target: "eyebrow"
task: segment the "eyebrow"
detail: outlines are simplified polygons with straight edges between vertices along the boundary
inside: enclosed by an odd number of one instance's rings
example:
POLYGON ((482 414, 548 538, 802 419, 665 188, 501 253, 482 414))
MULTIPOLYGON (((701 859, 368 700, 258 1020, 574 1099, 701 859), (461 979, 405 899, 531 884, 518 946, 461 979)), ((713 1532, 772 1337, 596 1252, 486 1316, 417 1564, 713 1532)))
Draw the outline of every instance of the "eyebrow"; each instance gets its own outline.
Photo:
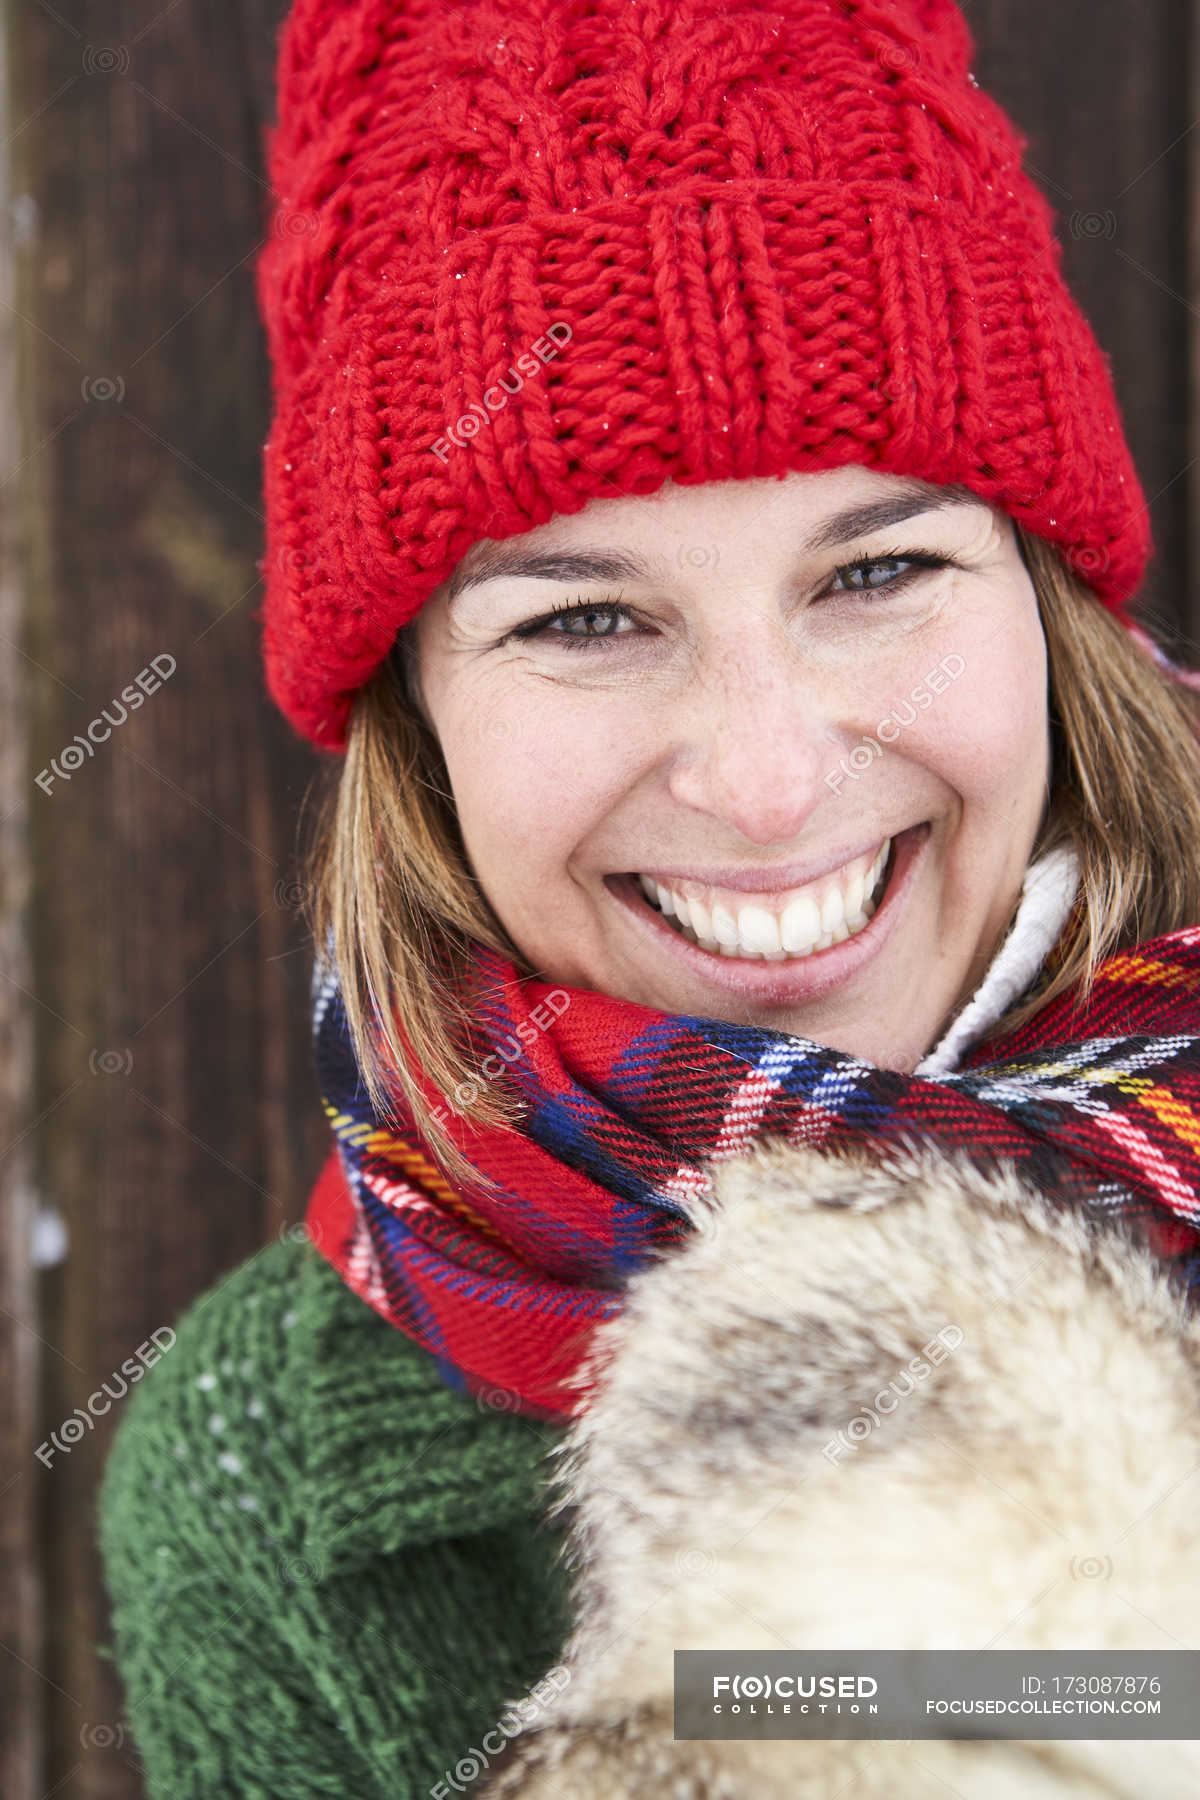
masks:
MULTIPOLYGON (((564 583, 575 581, 651 581, 664 578, 668 565, 660 558, 646 559, 627 552, 602 547, 532 552, 522 549, 518 540, 481 549, 473 559, 461 562, 450 581, 447 598, 450 605, 468 588, 499 578, 544 580, 564 583)), ((987 503, 963 484, 939 487, 909 477, 901 488, 880 500, 853 505, 832 516, 799 543, 799 551, 804 555, 836 547, 877 531, 894 526, 918 515, 965 505, 984 507, 987 503)))

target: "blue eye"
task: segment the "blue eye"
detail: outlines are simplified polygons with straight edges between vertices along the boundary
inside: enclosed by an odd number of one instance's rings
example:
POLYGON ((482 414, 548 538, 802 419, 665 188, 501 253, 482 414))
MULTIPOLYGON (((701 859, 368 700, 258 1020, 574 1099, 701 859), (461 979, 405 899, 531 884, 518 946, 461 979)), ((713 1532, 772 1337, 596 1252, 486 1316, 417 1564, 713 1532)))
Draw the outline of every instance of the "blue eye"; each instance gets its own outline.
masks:
POLYGON ((627 608, 621 604, 619 596, 597 600, 581 598, 514 629, 509 635, 519 639, 542 637, 555 639, 572 648, 631 634, 617 631, 618 615, 630 616, 627 608), (572 629, 550 630, 559 621, 570 621, 572 626, 577 619, 585 625, 582 631, 572 629), (597 630, 590 629, 598 620, 601 628, 597 630))
POLYGON ((907 570, 882 582, 866 582, 862 587, 845 591, 870 592, 898 588, 905 585, 919 574, 929 569, 947 566, 947 559, 923 553, 912 553, 874 558, 846 565, 835 571, 835 577, 860 574, 866 575, 871 571, 908 564, 907 570))

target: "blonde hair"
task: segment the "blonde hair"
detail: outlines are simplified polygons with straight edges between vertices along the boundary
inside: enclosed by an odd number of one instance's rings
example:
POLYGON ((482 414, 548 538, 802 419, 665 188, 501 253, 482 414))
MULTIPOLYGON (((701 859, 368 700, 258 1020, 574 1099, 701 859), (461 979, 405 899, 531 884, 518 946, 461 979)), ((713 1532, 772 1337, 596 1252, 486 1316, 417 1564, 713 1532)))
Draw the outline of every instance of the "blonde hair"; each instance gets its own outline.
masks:
MULTIPOLYGON (((330 953, 339 971, 349 1031, 372 1104, 381 1118, 395 1122, 391 1093, 398 1084, 424 1138, 450 1180, 481 1180, 416 1087, 405 1059, 405 1037, 417 1066, 458 1113, 480 1127, 513 1123, 524 1102, 479 1072, 471 1041, 471 945, 476 940, 508 955, 522 974, 537 974, 509 939, 469 868, 441 750, 414 697, 410 632, 404 631, 385 663, 355 698, 346 752, 319 800, 311 842, 302 852, 304 907, 320 958, 330 953)), ((1047 649, 1052 767, 1047 807, 1032 855, 1071 841, 1080 859, 1080 899, 1055 954, 1033 987, 992 1030, 1021 1025, 1058 994, 1078 986, 1086 999, 1100 958, 1150 937, 1200 922, 1200 694, 1169 676, 1110 614, 1052 546, 1016 527, 1016 538, 1036 593, 1047 649)))

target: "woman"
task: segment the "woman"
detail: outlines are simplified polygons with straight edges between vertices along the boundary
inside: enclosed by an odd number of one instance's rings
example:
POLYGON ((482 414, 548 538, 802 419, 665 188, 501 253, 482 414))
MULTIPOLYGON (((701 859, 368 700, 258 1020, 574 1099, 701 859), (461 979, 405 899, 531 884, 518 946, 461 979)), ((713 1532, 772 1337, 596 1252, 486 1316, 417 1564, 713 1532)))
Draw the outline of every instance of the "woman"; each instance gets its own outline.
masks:
MULTIPOLYGON (((844 1291, 912 1328, 953 1270, 976 1293, 990 1256, 1059 1382, 1079 1377, 1075 1306, 1104 1309, 1106 1357, 1129 1374, 1194 1367, 1184 1293, 1200 1247, 1200 871, 1196 693, 1128 617, 1151 544, 1104 357, 1063 285, 1049 208, 1020 168, 1021 138, 970 77, 970 36, 949 0, 870 4, 460 6, 296 2, 279 43, 279 122, 268 143, 277 217, 258 275, 276 385, 266 456, 265 659, 270 692, 299 731, 340 759, 313 853, 314 1041, 334 1142, 299 1238, 268 1247, 193 1305, 114 1442, 99 1517, 118 1660, 152 1795, 448 1794, 489 1772, 598 1798, 626 1776, 592 1753, 623 1707, 645 1712, 650 1753, 698 1796, 733 1778, 664 1735, 661 1645, 649 1688, 631 1663, 612 1689, 572 1626, 622 1597, 603 1553, 575 1592, 563 1533, 574 1516, 601 1551, 606 1488, 622 1519, 653 1512, 709 1415, 672 1403, 706 1365, 731 1369, 690 1240, 729 1199, 727 1257, 777 1258, 783 1287, 754 1340, 761 1354, 781 1318, 811 1321, 791 1350, 817 1386, 829 1442, 860 1398, 834 1350, 838 1286, 806 1287, 805 1213, 829 1220, 831 1181, 872 1182, 897 1275, 884 1294, 862 1284, 866 1238, 842 1206, 844 1291), (575 1445, 583 1472, 561 1512, 550 1507, 552 1452, 575 1445), (651 1348, 668 1342, 682 1359, 663 1390, 651 1348)), ((977 1646, 1007 1627, 980 1586, 960 1615, 938 1611, 918 1579, 873 1642, 977 1646)), ((960 1356, 954 1373, 968 1399, 985 1382, 1012 1444, 1031 1443, 1029 1373, 960 1356)), ((921 1505, 945 1493, 922 1411, 903 1433, 921 1505)), ((1147 1416, 1146 1471, 1179 1454, 1187 1397, 1147 1416)), ((831 1794, 846 1777, 792 1743, 773 1764, 831 1794)), ((1081 1439, 1057 1444, 1056 1483, 1068 1496, 1090 1482, 1081 1439)), ((997 1796, 1044 1759, 989 1743, 997 1796)), ((757 1415, 715 1414, 732 1467, 757 1415)), ((1060 1759, 1038 1791, 1103 1793, 1060 1759)), ((793 1641, 838 1642, 826 1616, 792 1618, 793 1641)), ((725 1621, 678 1617, 695 1643, 728 1643, 725 1621)), ((895 1498, 888 1466, 873 1461, 866 1504, 895 1498)), ((650 1779, 629 1733, 629 1792, 650 1779)), ((997 1568, 1023 1567, 996 1534, 997 1568)))

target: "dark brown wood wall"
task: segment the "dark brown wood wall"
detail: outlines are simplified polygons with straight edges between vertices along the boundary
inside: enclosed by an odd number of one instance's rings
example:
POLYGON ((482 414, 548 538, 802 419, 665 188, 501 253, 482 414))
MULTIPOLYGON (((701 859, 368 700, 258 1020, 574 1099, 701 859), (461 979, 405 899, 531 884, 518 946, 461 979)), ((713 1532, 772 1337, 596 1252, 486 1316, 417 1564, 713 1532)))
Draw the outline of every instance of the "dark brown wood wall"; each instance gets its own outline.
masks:
MULTIPOLYGON (((128 1800, 142 1792, 112 1668, 93 1654, 108 1630, 94 1544, 94 1498, 114 1415, 45 1469, 34 1451, 130 1353, 216 1278, 297 1220, 327 1140, 308 1055, 308 952, 296 907, 295 834, 301 801, 318 761, 268 706, 259 669, 260 448, 267 431, 267 373, 250 272, 266 228, 260 130, 269 113, 278 0, 179 0, 161 7, 13 0, 6 6, 0 277, 0 1262, 0 1791, 7 1800, 128 1800), (108 742, 47 791, 34 778, 156 657, 176 666, 108 742), (32 1244, 50 1244, 61 1220, 67 1255, 38 1267, 32 1244)), ((1111 361, 1158 546, 1144 608, 1196 660, 1199 463, 1196 205, 1200 147, 1191 9, 1179 0, 1098 7, 1083 0, 972 0, 977 74, 1029 134, 1028 161, 1060 215, 1069 278, 1111 361)))

